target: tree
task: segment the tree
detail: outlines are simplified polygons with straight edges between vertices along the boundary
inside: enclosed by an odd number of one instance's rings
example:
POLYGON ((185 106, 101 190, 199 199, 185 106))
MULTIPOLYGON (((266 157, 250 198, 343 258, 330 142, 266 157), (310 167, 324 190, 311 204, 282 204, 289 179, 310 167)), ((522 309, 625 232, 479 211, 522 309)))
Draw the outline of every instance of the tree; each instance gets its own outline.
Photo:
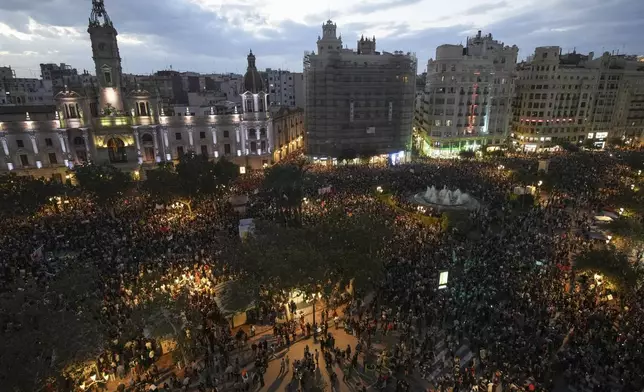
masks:
POLYGON ((304 161, 301 162, 274 166, 267 170, 262 186, 269 194, 278 216, 285 224, 298 225, 301 223, 301 213, 303 198, 303 186, 305 173, 308 169, 304 161))
POLYGON ((171 204, 176 198, 181 196, 181 186, 179 177, 172 163, 168 162, 159 164, 158 169, 148 172, 146 180, 143 184, 143 190, 147 193, 149 198, 155 203, 164 205, 171 204))
POLYGON ((0 353, 0 382, 3 386, 2 390, 28 392, 41 390, 46 380, 61 376, 63 370, 75 364, 79 365, 95 359, 106 336, 106 331, 100 320, 101 297, 95 291, 101 284, 95 269, 80 264, 72 263, 45 286, 41 286, 32 281, 20 287, 14 287, 0 296, 0 353))
POLYGON ((625 146, 625 139, 624 139, 620 137, 612 137, 607 140, 606 144, 611 147, 615 147, 617 148, 625 146))
POLYGON ((642 252, 644 245, 644 224, 640 221, 633 217, 621 217, 610 222, 608 226, 608 230, 615 235, 619 236, 624 241, 625 245, 629 248, 635 249, 638 255, 642 252))
POLYGON ((124 172, 113 166, 105 164, 99 165, 90 163, 85 165, 75 166, 74 173, 79 187, 93 197, 98 204, 106 208, 114 218, 114 208, 115 204, 133 185, 132 176, 128 173, 124 172))
POLYGON ((469 160, 475 158, 476 155, 474 151, 472 150, 461 150, 459 153, 459 157, 463 159, 467 159, 469 160))
POLYGON ((607 248, 595 250, 590 250, 580 254, 575 258, 574 265, 575 272, 583 272, 598 273, 603 275, 619 288, 622 290, 630 290, 637 284, 638 276, 637 272, 630 263, 626 254, 607 248))
POLYGON ((579 149, 578 145, 572 143, 567 141, 563 141, 559 143, 559 146, 564 150, 570 152, 577 152, 580 150, 579 149))
POLYGON ((240 175, 239 166, 230 161, 225 157, 221 157, 214 165, 214 172, 217 185, 227 187, 240 175))
POLYGON ((2 216, 31 215, 35 213, 41 208, 51 202, 50 198, 57 196, 64 193, 62 184, 50 181, 46 181, 42 178, 38 179, 30 176, 20 176, 13 173, 0 175, 0 213, 2 216))
POLYGON ((345 149, 340 152, 340 153, 337 159, 339 163, 340 162, 344 162, 347 163, 356 159, 358 156, 355 150, 353 149, 345 149))
POLYGON ((384 248, 392 234, 387 223, 370 215, 362 214, 355 215, 346 213, 342 208, 331 212, 316 225, 297 228, 259 222, 255 234, 236 249, 231 249, 229 256, 231 263, 243 271, 243 286, 255 293, 263 292, 271 296, 279 296, 283 293, 298 289, 310 297, 316 293, 321 293, 327 300, 340 293, 351 282, 354 290, 360 291, 370 288, 378 282, 383 275, 384 248))
POLYGON ((595 150, 600 148, 595 143, 593 139, 590 139, 588 138, 583 141, 582 146, 587 149, 591 150, 595 150))

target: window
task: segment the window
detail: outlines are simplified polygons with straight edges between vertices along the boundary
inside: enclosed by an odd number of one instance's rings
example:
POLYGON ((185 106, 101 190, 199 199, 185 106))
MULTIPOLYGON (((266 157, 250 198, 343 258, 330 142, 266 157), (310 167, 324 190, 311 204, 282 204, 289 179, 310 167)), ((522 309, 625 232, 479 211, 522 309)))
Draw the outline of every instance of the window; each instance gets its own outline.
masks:
POLYGON ((16 141, 18 148, 24 148, 24 144, 23 140, 18 139, 17 141, 16 139, 16 141))
POLYGON ((184 154, 184 150, 183 146, 178 146, 177 149, 177 154, 178 158, 181 158, 184 154))
POLYGON ((208 156, 208 149, 207 145, 201 145, 201 154, 206 157, 208 156))
POLYGON ((199 135, 200 135, 200 139, 205 139, 206 137, 206 132, 201 131, 199 135))
POLYGON ((223 137, 225 138, 229 138, 229 131, 224 131, 223 133, 223 137))
POLYGON ((78 136, 76 137, 75 137, 73 141, 75 146, 84 146, 85 144, 84 139, 82 137, 78 136))
POLYGON ((114 163, 123 162, 127 162, 127 157, 125 145, 123 141, 119 138, 110 138, 107 144, 108 153, 110 162, 114 163))
POLYGON ((175 135, 175 140, 182 140, 182 136, 180 132, 176 132, 175 135))
POLYGON ((50 163, 53 164, 57 164, 57 157, 55 153, 49 153, 48 155, 50 163))
POLYGON ((265 138, 266 136, 266 130, 265 128, 261 128, 260 131, 260 136, 261 138, 265 138))
POLYGON ((231 148, 230 144, 225 144, 224 147, 224 153, 228 155, 231 154, 231 148))
POLYGON ((20 157, 21 163, 23 167, 29 166, 29 164, 28 155, 24 154, 21 154, 20 157))
POLYGON ((109 85, 112 83, 111 72, 104 72, 104 79, 106 84, 109 85))

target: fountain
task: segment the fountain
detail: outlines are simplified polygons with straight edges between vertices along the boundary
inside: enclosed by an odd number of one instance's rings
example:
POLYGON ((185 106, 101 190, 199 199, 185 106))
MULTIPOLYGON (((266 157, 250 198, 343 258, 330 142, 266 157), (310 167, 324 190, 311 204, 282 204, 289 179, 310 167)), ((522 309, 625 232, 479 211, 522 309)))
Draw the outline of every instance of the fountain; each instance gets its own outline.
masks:
POLYGON ((435 186, 428 187, 424 192, 419 192, 412 197, 413 201, 418 204, 439 209, 464 209, 468 210, 478 208, 479 204, 477 200, 472 197, 469 194, 462 192, 459 188, 454 191, 450 190, 445 186, 441 190, 437 190, 435 186))

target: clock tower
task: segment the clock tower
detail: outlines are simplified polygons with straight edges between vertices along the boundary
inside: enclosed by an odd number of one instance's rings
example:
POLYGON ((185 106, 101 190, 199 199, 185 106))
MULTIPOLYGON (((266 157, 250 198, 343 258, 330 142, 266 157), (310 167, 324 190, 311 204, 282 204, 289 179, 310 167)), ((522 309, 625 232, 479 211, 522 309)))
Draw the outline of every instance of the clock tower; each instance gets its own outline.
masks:
POLYGON ((117 41, 117 32, 112 23, 105 9, 104 0, 92 0, 93 7, 89 21, 88 33, 90 34, 93 58, 95 64, 99 90, 99 111, 103 111, 107 114, 123 112, 124 110, 122 96, 122 74, 121 61, 117 41))

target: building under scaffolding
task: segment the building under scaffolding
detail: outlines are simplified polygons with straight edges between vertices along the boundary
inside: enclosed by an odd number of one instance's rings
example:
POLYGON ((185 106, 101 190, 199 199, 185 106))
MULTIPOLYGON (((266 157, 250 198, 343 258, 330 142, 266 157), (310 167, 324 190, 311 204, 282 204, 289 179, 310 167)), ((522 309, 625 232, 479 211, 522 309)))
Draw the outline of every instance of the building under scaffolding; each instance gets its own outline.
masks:
POLYGON ((393 53, 376 52, 376 39, 360 38, 357 50, 342 48, 342 38, 336 35, 336 25, 329 21, 323 25, 323 36, 317 39, 317 53, 306 53, 304 59, 306 106, 306 155, 317 157, 353 158, 357 156, 370 156, 395 153, 410 150, 417 63, 414 54, 397 51, 393 53))

